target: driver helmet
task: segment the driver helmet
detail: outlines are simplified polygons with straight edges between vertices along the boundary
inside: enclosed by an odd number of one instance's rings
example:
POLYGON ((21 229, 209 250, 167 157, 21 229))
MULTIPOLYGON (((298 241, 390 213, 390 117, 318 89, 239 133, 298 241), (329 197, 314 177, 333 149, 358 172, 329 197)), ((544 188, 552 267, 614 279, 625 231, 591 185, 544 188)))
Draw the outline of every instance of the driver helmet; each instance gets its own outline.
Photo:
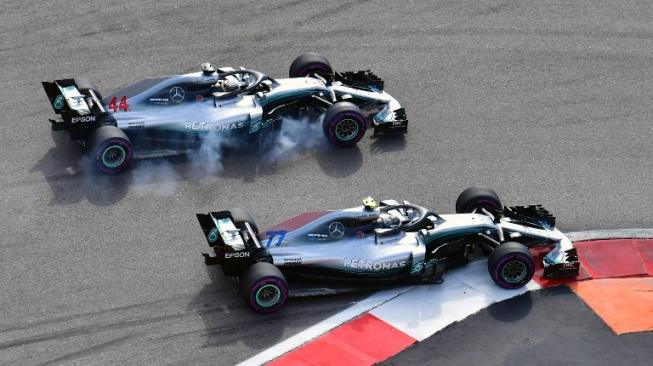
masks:
POLYGON ((393 215, 392 215, 385 213, 380 215, 378 221, 383 227, 388 228, 392 228, 397 227, 401 224, 401 220, 393 215))
POLYGON ((225 91, 228 92, 234 91, 238 90, 240 86, 239 82, 231 78, 227 78, 223 81, 222 85, 225 91))
POLYGON ((216 71, 214 67, 213 67, 211 63, 206 62, 201 65, 201 71, 205 74, 212 74, 216 71))

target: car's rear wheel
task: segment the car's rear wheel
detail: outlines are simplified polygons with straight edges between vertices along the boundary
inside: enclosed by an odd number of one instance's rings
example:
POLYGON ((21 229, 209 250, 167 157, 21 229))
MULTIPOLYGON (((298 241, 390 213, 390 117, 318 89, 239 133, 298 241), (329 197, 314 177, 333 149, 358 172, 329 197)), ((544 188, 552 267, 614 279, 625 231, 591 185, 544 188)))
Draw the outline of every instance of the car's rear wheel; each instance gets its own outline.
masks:
POLYGON ((289 73, 289 77, 304 77, 316 74, 324 78, 329 82, 333 80, 334 72, 328 60, 323 56, 316 53, 308 53, 297 56, 290 66, 289 73))
POLYGON ((94 130, 88 142, 88 149, 95 165, 99 170, 105 173, 114 174, 124 171, 128 166, 133 156, 132 144, 130 140, 121 129, 115 126, 102 126, 94 130))
POLYGON ((456 213, 464 213, 479 212, 483 208, 484 208, 490 211, 502 210, 502 205, 498 195, 495 191, 489 188, 481 187, 470 187, 463 191, 458 197, 456 203, 456 213))
POLYGON ((494 282, 502 288, 513 289, 522 287, 528 283, 532 278, 534 274, 534 261, 532 256, 528 249, 523 244, 516 242, 504 242, 493 250, 490 254, 488 260, 488 271, 494 282))
POLYGON ((343 147, 352 146, 359 142, 365 134, 367 123, 359 108, 355 105, 349 102, 338 102, 329 107, 324 115, 323 126, 324 131, 329 141, 334 145, 343 147))
POLYGON ((284 275, 279 269, 270 263, 262 262, 258 262, 249 267, 240 277, 239 284, 241 294, 245 300, 254 311, 261 313, 270 313, 278 310, 284 305, 288 297, 288 286, 284 275))

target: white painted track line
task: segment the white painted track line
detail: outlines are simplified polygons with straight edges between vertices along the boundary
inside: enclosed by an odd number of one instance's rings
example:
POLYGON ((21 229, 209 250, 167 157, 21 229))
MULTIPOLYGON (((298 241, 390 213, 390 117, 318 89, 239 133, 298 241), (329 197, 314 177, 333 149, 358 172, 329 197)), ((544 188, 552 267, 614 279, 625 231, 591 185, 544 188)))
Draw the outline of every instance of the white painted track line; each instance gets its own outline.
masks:
POLYGON ((501 289, 490 279, 486 267, 488 263, 484 260, 471 263, 464 267, 451 271, 445 278, 445 283, 438 285, 418 286, 370 311, 370 313, 419 341, 424 339, 454 322, 459 321, 496 302, 516 296, 528 291, 541 288, 538 284, 533 281, 523 288, 512 290, 501 289))

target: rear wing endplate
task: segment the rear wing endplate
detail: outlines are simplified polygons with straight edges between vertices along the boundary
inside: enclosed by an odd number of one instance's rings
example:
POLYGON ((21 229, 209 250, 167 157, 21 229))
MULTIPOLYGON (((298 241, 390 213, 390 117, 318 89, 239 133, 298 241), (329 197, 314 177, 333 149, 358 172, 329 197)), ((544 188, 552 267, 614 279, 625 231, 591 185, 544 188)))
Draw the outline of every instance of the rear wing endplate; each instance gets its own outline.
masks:
POLYGON ((227 246, 236 251, 241 251, 247 249, 246 243, 249 238, 257 248, 262 248, 253 230, 249 224, 245 222, 243 227, 237 228, 229 211, 221 211, 219 212, 211 212, 207 214, 195 214, 198 220, 208 243, 210 247, 221 246, 227 246), (243 228, 246 232, 246 237, 241 234, 243 228))

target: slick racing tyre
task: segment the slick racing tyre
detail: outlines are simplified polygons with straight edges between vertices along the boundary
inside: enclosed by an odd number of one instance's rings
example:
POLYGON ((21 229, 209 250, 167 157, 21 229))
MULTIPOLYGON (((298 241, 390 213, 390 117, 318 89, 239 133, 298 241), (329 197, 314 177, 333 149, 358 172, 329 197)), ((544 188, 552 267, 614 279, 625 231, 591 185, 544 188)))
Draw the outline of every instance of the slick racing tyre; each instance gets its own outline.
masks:
POLYGON ((352 146, 359 142, 364 135, 367 127, 366 121, 359 108, 355 105, 349 102, 337 102, 328 108, 324 116, 323 127, 325 133, 329 141, 334 145, 343 147, 352 146))
POLYGON ((93 90, 94 93, 98 99, 98 100, 102 100, 102 96, 96 86, 91 82, 87 79, 83 78, 75 78, 74 81, 81 93, 82 92, 86 90, 93 90))
POLYGON ((456 204, 456 213, 470 213, 475 211, 480 213, 481 208, 485 208, 489 211, 497 211, 502 209, 502 205, 498 195, 495 191, 489 188, 477 187, 470 187, 462 192, 457 199, 456 204))
POLYGON ((101 171, 105 173, 113 174, 121 172, 127 168, 132 158, 133 154, 132 145, 130 140, 121 129, 115 126, 102 126, 94 130, 88 142, 89 153, 96 167, 101 171))
POLYGON ((239 285, 241 294, 245 300, 254 311, 261 313, 270 313, 276 311, 283 306, 288 297, 288 287, 286 279, 279 269, 270 263, 262 262, 258 262, 249 267, 240 278, 239 285))
POLYGON ((532 278, 534 274, 534 261, 532 256, 528 249, 520 243, 516 242, 504 242, 493 250, 488 259, 488 270, 490 275, 496 284, 505 289, 514 289, 522 287, 528 283, 532 278))
POLYGON ((257 225, 252 216, 245 210, 241 208, 233 208, 229 210, 236 227, 240 227, 245 228, 245 222, 249 223, 250 226, 256 235, 259 231, 257 225))
POLYGON ((315 53, 307 53, 299 56, 293 61, 288 72, 290 77, 301 77, 312 76, 317 74, 325 79, 330 83, 333 79, 333 70, 329 62, 325 57, 315 53))

